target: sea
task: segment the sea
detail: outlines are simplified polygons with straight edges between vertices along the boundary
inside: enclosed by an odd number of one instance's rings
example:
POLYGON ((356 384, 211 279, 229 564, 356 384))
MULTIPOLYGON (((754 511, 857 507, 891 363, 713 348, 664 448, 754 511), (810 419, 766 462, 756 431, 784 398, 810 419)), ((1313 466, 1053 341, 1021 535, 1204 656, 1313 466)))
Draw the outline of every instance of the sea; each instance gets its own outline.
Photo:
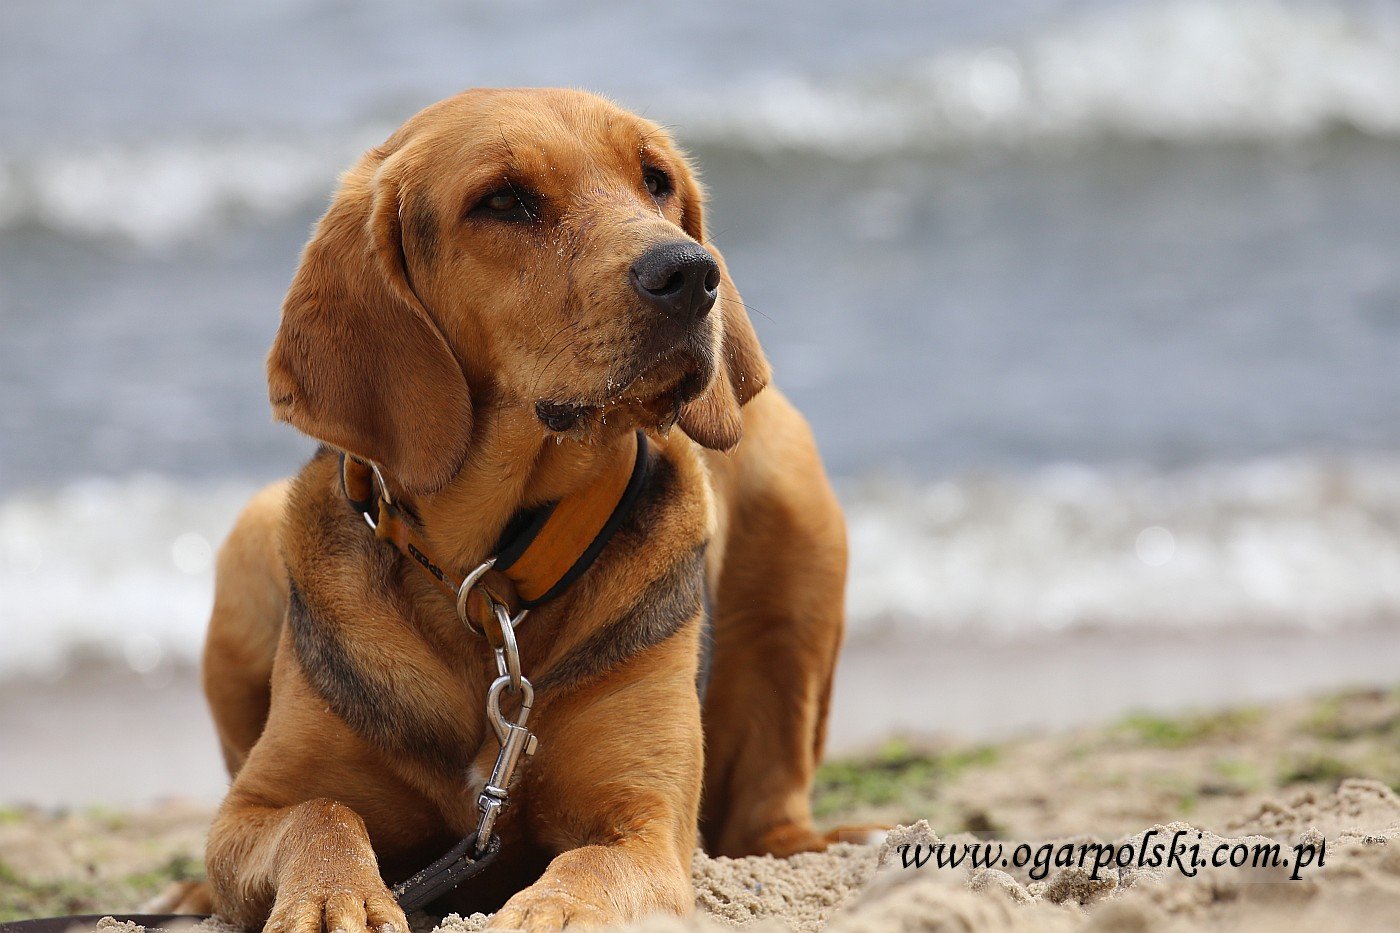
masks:
POLYGON ((848 610, 851 634, 1009 639, 1093 630, 1337 632, 1360 625, 1400 634, 1400 5, 1390 0, 916 0, 698 3, 432 0, 245 0, 224 5, 168 0, 6 0, 0 7, 0 678, 55 676, 90 657, 149 673, 196 658, 211 599, 213 555, 244 499, 263 483, 296 470, 312 443, 270 418, 262 365, 298 253, 343 167, 419 108, 470 85, 567 85, 595 90, 665 125, 698 160, 711 195, 710 227, 742 290, 781 385, 811 421, 849 518, 852 549, 848 610))

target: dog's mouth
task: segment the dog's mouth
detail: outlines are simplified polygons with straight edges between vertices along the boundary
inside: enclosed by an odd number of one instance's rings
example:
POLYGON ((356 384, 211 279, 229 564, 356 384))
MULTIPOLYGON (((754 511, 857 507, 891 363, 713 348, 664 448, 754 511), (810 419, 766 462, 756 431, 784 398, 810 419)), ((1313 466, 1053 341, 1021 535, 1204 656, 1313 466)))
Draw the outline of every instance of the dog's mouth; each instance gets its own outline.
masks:
POLYGON ((695 340, 686 341, 665 351, 632 363, 621 375, 607 378, 605 390, 595 398, 573 399, 543 399, 536 402, 535 414, 544 427, 557 435, 582 434, 606 424, 654 428, 664 433, 674 426, 684 405, 702 393, 715 372, 711 350, 695 340))

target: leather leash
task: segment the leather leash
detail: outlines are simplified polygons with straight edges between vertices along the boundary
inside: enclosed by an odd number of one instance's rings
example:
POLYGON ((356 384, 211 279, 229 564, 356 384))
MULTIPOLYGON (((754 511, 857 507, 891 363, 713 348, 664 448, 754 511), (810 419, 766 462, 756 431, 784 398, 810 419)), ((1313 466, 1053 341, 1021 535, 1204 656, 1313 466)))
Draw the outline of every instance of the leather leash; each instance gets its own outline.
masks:
POLYGON ((500 854, 501 842, 493 827, 508 801, 509 787, 520 762, 533 754, 538 743, 526 724, 534 699, 534 688, 521 673, 515 628, 531 610, 558 597, 591 566, 626 517, 645 483, 649 459, 645 433, 638 431, 594 484, 574 496, 517 515, 509 522, 493 556, 462 577, 457 576, 433 559, 408 505, 394 501, 377 466, 341 453, 342 492, 376 534, 414 562, 455 605, 459 618, 471 632, 483 636, 496 655, 498 675, 487 692, 487 717, 501 743, 497 759, 478 801, 481 817, 477 828, 437 860, 394 888, 396 898, 405 911, 424 907, 482 871, 500 854), (501 698, 507 690, 520 695, 520 705, 512 720, 501 713, 501 698))
POLYGON ((194 914, 84 914, 0 922, 0 933, 85 933, 94 929, 101 920, 109 916, 122 923, 134 923, 146 928, 147 933, 162 933, 167 930, 172 931, 187 930, 195 924, 210 919, 210 915, 194 914))

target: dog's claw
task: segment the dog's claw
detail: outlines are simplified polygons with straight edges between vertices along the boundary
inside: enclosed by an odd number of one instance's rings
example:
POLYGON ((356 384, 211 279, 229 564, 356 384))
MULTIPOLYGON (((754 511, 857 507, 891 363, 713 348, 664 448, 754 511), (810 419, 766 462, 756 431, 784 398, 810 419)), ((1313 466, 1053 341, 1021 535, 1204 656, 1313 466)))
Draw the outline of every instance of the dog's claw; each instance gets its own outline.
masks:
POLYGON ((528 888, 512 897, 491 919, 486 928, 496 930, 520 930, 529 933, 544 933, 565 929, 594 929, 619 922, 625 918, 612 915, 593 905, 559 891, 535 892, 528 888))
POLYGON ((395 933, 408 930, 406 918, 388 890, 376 879, 375 884, 353 885, 338 884, 331 890, 303 889, 278 898, 264 928, 265 933, 319 933, 323 930, 339 933, 395 933))

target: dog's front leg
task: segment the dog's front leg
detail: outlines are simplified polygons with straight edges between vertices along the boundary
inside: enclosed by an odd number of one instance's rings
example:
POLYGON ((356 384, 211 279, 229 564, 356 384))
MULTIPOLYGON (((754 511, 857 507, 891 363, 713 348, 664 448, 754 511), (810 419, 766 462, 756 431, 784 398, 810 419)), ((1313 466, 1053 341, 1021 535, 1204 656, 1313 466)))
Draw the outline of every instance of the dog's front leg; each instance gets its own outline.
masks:
POLYGON ((383 883, 363 820, 351 808, 327 799, 313 799, 282 808, 263 807, 239 798, 236 792, 227 799, 211 829, 208 851, 208 866, 216 913, 250 930, 262 927, 270 933, 318 933, 322 930, 349 933, 408 933, 405 915, 383 883))
POLYGON ((627 661, 600 680, 541 704, 531 722, 539 724, 540 752, 528 765, 521 818, 531 836, 557 854, 537 882, 513 896, 493 918, 490 927, 537 931, 622 923, 655 913, 688 914, 695 904, 689 871, 696 841, 703 754, 699 705, 694 685, 698 620, 667 641, 627 661))
POLYGON ((267 727, 241 768, 210 829, 205 858, 215 913, 246 929, 282 933, 407 933, 406 917, 382 881, 366 820, 377 830, 380 841, 395 845, 420 835, 426 828, 421 803, 383 767, 379 757, 304 683, 297 665, 280 661, 275 673, 273 710, 267 727))

